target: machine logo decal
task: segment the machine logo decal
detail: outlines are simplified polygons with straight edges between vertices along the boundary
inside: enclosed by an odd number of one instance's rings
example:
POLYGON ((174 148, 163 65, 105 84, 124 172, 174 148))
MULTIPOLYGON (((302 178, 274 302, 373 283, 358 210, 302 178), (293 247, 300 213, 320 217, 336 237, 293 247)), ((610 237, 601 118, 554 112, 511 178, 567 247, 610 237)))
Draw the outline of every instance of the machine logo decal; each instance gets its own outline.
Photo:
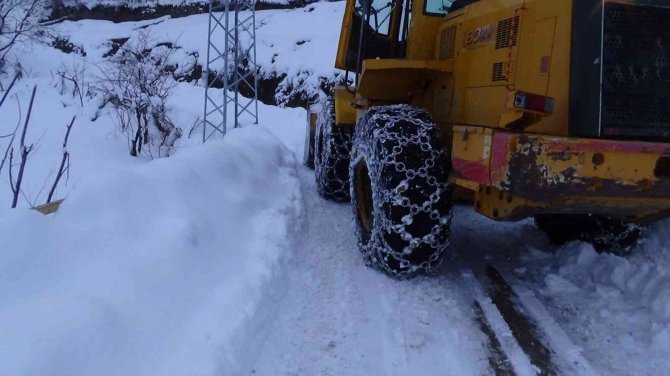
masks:
POLYGON ((478 27, 473 30, 469 31, 466 35, 464 46, 467 47, 477 43, 482 43, 487 42, 491 40, 495 29, 496 25, 495 23, 478 27))

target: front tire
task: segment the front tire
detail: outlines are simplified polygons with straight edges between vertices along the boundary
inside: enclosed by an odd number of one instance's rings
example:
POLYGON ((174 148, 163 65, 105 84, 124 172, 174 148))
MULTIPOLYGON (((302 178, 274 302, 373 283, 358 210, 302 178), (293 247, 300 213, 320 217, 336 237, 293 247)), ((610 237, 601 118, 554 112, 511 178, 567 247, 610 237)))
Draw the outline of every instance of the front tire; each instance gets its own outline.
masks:
POLYGON ((448 244, 452 214, 451 186, 448 181, 450 162, 439 131, 427 112, 408 105, 395 105, 384 107, 373 107, 360 120, 355 132, 349 174, 351 182, 351 195, 357 227, 359 248, 368 264, 393 276, 402 278, 430 272, 438 266, 448 244))

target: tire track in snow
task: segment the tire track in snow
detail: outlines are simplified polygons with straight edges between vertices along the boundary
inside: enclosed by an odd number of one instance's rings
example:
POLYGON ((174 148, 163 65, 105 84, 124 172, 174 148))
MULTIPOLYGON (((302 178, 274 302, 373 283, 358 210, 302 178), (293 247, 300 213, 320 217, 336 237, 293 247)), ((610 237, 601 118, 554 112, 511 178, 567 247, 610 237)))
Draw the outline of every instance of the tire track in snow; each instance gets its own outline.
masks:
POLYGON ((544 306, 530 289, 524 287, 520 281, 508 274, 500 275, 501 279, 504 281, 518 298, 518 303, 520 306, 537 325, 540 329, 545 340, 560 362, 565 374, 585 376, 596 376, 600 374, 593 368, 588 360, 584 357, 582 349, 573 343, 567 334, 554 319, 544 306))
POLYGON ((496 268, 488 265, 484 271, 476 267, 474 272, 467 267, 462 267, 461 272, 465 288, 471 291, 474 301, 475 312, 480 312, 480 326, 489 339, 491 349, 489 362, 497 375, 557 375, 561 374, 570 375, 593 376, 599 375, 582 353, 582 349, 574 345, 565 332, 552 317, 531 291, 513 277, 499 272, 496 268))
POLYGON ((480 325, 480 329, 486 336, 488 340, 489 358, 489 365, 493 372, 497 376, 515 376, 511 362, 503 350, 500 342, 495 332, 489 323, 479 302, 475 301, 473 304, 473 309, 475 313, 475 317, 480 325))
POLYGON ((518 344, 529 358, 532 364, 538 371, 538 375, 555 376, 558 370, 555 364, 555 353, 546 345, 542 339, 543 333, 537 325, 526 316, 524 310, 520 309, 516 301, 517 297, 512 289, 505 281, 496 269, 489 266, 484 274, 479 275, 479 279, 487 281, 485 288, 487 294, 495 305, 504 318, 518 344))
POLYGON ((524 376, 530 376, 538 374, 537 368, 533 366, 529 357, 515 337, 515 333, 499 309, 489 296, 484 286, 480 282, 472 270, 466 267, 462 267, 461 272, 463 289, 469 292, 474 302, 480 306, 485 319, 492 330, 500 345, 500 349, 506 356, 513 369, 513 374, 524 376))

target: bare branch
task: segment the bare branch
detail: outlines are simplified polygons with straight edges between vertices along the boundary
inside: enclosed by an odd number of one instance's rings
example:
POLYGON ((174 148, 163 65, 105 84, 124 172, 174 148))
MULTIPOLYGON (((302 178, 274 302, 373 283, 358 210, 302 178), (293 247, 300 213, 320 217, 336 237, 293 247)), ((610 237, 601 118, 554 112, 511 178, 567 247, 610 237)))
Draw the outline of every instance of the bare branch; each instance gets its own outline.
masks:
POLYGON ((14 150, 13 145, 9 150, 9 177, 10 187, 15 196, 16 195, 16 191, 14 183, 13 174, 13 164, 14 150))
POLYGON ((1 108, 12 89, 14 85, 17 81, 20 76, 20 72, 17 72, 14 77, 4 94, 0 100, 0 106, 1 108))
POLYGON ((56 86, 62 95, 69 91, 73 98, 78 98, 81 106, 84 106, 84 96, 90 96, 90 85, 87 80, 86 71, 86 59, 75 59, 71 64, 67 64, 61 62, 62 67, 56 71, 56 75, 60 78, 59 82, 56 86))
POLYGON ((76 119, 75 115, 67 127, 67 128, 63 144, 63 155, 59 169, 54 182, 48 196, 47 200, 47 204, 51 202, 56 189, 65 171, 69 169, 69 152, 67 149, 67 145, 70 133, 71 130, 76 119), (67 167, 65 166, 67 162, 67 167))
MULTIPOLYGON (((31 115, 37 88, 35 85, 32 92, 29 106, 20 141, 21 162, 20 163, 18 175, 15 184, 13 184, 12 190, 14 195, 12 203, 12 208, 16 208, 23 178, 28 157, 33 147, 32 145, 28 146, 25 145, 25 139, 31 115)), ((13 147, 10 156, 10 183, 11 181, 11 162, 13 154, 13 147)))
POLYGON ((0 4, 0 61, 3 61, 14 45, 20 38, 27 36, 39 25, 32 17, 38 5, 43 0, 3 0, 0 4))
POLYGON ((69 16, 64 16, 55 20, 40 22, 39 25, 42 26, 51 26, 56 24, 61 23, 65 21, 70 20, 71 17, 69 16))
MULTIPOLYGON (((1 173, 4 166, 8 156, 8 154, 13 145, 14 140, 16 135, 16 133, 21 123, 21 115, 19 115, 19 119, 18 120, 15 128, 11 135, 11 138, 6 149, 5 150, 4 155, 2 161, 0 161, 0 171, 1 173)), ((19 114, 21 114, 21 110, 20 101, 19 102, 17 98, 17 104, 19 108, 19 114)), ((11 166, 11 161, 10 164, 11 166)), ((10 180, 11 182, 11 177, 10 180)))
MULTIPOLYGON (((54 171, 49 171, 49 172, 46 177, 42 180, 42 183, 40 187, 33 200, 29 202, 30 207, 34 207, 38 206, 39 197, 40 197, 47 187, 47 182, 50 180, 54 173, 54 171)), ((24 197, 26 196, 24 193, 24 197)))

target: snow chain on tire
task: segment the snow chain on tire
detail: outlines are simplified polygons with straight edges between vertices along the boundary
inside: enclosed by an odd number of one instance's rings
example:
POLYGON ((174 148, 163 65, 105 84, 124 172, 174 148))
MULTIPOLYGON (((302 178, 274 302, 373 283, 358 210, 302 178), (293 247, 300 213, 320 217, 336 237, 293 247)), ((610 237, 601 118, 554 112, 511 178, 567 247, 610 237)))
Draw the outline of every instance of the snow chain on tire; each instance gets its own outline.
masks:
POLYGON ((334 102, 332 98, 328 98, 323 105, 318 117, 314 145, 316 186, 321 196, 334 201, 346 202, 350 201, 349 167, 350 155, 352 145, 353 127, 348 125, 340 126, 335 126, 334 102))
POLYGON ((437 267, 448 244, 452 214, 451 186, 448 181, 450 169, 450 160, 442 142, 440 132, 427 112, 408 105, 394 105, 383 107, 373 107, 361 118, 355 131, 350 168, 351 193, 358 234, 359 246, 367 264, 396 277, 404 278, 432 271, 437 267), (370 212, 370 220, 364 219, 366 210, 370 212))

